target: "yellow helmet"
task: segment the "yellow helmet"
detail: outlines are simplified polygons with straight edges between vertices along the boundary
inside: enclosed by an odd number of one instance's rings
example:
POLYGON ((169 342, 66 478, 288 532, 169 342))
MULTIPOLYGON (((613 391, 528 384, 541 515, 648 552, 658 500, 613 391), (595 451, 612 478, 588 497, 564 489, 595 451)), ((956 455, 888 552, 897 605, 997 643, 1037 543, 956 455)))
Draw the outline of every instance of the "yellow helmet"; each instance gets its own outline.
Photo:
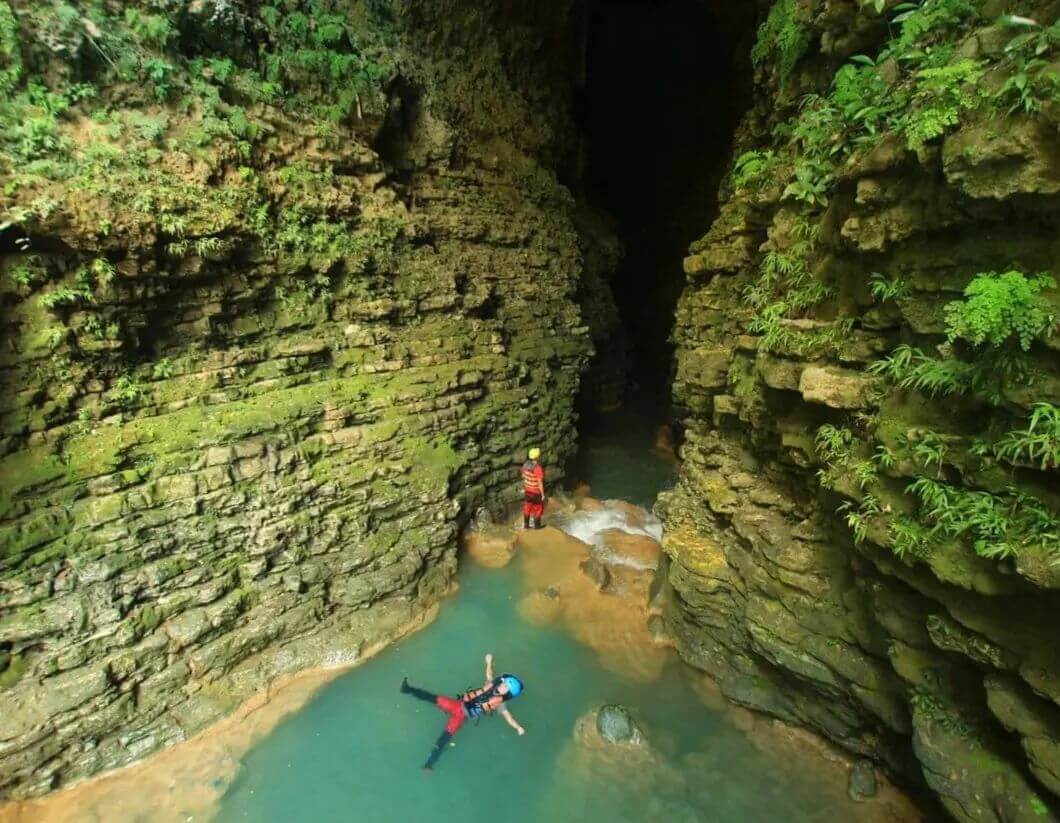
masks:
POLYGON ((536 460, 540 458, 541 454, 540 449, 535 447, 530 449, 528 455, 530 460, 536 460))

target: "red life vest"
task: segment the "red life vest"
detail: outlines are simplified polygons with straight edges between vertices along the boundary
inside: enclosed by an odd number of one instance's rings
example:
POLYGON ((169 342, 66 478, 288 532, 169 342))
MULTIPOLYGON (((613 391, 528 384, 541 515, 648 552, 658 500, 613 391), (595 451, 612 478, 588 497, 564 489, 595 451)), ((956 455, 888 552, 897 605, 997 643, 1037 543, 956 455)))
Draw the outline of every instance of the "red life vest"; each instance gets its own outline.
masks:
POLYGON ((524 492, 526 496, 534 496, 539 497, 543 496, 544 469, 537 461, 528 461, 522 465, 521 473, 524 486, 524 492))

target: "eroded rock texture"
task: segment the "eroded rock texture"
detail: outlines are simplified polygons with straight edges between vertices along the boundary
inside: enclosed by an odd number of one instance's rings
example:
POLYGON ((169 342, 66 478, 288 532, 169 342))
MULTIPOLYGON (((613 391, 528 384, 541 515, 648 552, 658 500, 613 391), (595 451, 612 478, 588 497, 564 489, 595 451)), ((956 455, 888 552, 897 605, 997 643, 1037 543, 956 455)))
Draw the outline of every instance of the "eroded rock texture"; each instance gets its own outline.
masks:
MULTIPOLYGON (((975 77, 986 103, 973 102, 939 136, 922 143, 882 125, 850 150, 834 123, 876 116, 859 109, 830 114, 819 98, 798 104, 830 125, 816 135, 796 104, 807 91, 829 96, 837 66, 856 51, 874 58, 892 33, 868 3, 830 2, 787 3, 805 36, 806 55, 785 81, 768 62, 759 68, 759 102, 741 126, 738 153, 760 151, 723 191, 722 214, 685 261, 689 281, 677 315, 678 366, 674 392, 687 428, 680 483, 660 500, 672 596, 667 619, 685 660, 715 676, 729 699, 813 729, 849 750, 881 762, 909 784, 927 786, 957 820, 1053 820, 1058 808, 1060 666, 1055 633, 1059 582, 1054 528, 1059 507, 1056 460, 1007 459, 994 448, 1003 432, 1026 431, 1035 404, 1060 404, 1060 365, 1054 320, 1023 349, 1006 342, 1025 371, 975 389, 908 387, 868 369, 904 343, 941 362, 988 364, 997 351, 947 339, 947 307, 981 272, 1060 273, 1059 103, 999 109, 995 103, 1013 68, 1005 54, 1016 33, 998 14, 1012 6, 1043 30, 1057 21, 1056 3, 963 4, 974 11, 939 24, 919 41, 975 77), (833 181, 805 164, 819 146, 836 158, 833 181), (1029 527, 1028 506, 1051 527, 1029 527), (876 272, 896 289, 871 289, 876 272), (916 481, 945 500, 908 489, 916 481)), ((872 70, 896 89, 925 80, 883 60, 872 70)), ((1048 314, 1060 307, 1055 284, 1039 294, 1048 314)), ((954 9, 962 4, 936 2, 923 7, 954 9)))
POLYGON ((150 3, 121 15, 98 2, 71 16, 60 3, 0 3, 4 105, 34 121, 40 134, 8 130, 3 142, 0 415, 0 798, 39 793, 186 738, 283 673, 356 659, 361 648, 394 635, 449 589, 455 567, 457 525, 479 506, 505 501, 524 448, 534 442, 557 467, 573 449, 573 403, 593 346, 578 303, 586 261, 597 279, 615 252, 605 232, 577 231, 575 203, 555 175, 573 149, 566 100, 573 28, 568 3, 284 3, 196 1, 162 11, 150 3), (61 103, 39 100, 45 85, 61 103))

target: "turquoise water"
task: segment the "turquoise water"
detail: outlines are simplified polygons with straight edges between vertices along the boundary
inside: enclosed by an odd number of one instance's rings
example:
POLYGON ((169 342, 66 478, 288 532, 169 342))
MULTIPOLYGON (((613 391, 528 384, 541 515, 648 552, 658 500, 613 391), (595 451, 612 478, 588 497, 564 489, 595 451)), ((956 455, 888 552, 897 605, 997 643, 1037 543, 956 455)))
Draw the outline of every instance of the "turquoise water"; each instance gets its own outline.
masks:
POLYGON ((666 398, 657 396, 634 397, 621 409, 613 413, 596 416, 588 420, 581 438, 580 452, 572 468, 572 482, 587 482, 592 488, 592 495, 598 499, 622 499, 650 510, 658 493, 673 484, 676 462, 655 448, 656 435, 666 416, 666 398))
MULTIPOLYGON (((725 715, 707 708, 692 691, 693 674, 675 660, 655 683, 636 682, 601 668, 593 650, 579 644, 561 629, 525 623, 514 610, 523 592, 518 560, 501 571, 463 565, 460 592, 444 604, 437 622, 326 686, 303 710, 288 718, 246 756, 241 771, 224 796, 217 819, 224 821, 499 821, 737 821, 852 819, 846 811, 827 804, 811 782, 783 775, 776 758, 767 758, 727 722, 725 715), (520 738, 498 717, 464 727, 432 773, 420 769, 446 718, 434 707, 398 693, 398 683, 406 674, 414 685, 450 695, 483 681, 483 654, 493 652, 498 671, 517 671, 528 687, 511 709, 528 732, 520 738), (577 746, 573 732, 578 717, 608 701, 622 703, 634 711, 656 756, 601 761, 577 746)), ((666 461, 649 454, 655 427, 637 424, 636 414, 613 418, 610 424, 630 438, 610 452, 598 433, 587 449, 597 496, 627 496, 644 505, 672 473, 666 461)))
MULTIPOLYGON (((800 815, 789 785, 747 779, 773 771, 750 744, 696 699, 681 668, 675 664, 656 684, 629 683, 599 668, 593 651, 579 646, 561 631, 537 628, 519 621, 512 609, 521 592, 517 570, 465 569, 460 593, 445 605, 436 623, 327 686, 304 710, 286 720, 246 758, 243 768, 223 800, 218 820, 289 821, 377 821, 445 819, 467 821, 603 820, 696 819, 695 810, 710 810, 716 820, 814 819, 800 815), (606 702, 620 702, 634 710, 648 737, 673 761, 696 760, 697 794, 709 794, 705 805, 680 793, 632 799, 617 782, 586 785, 576 772, 564 773, 562 756, 573 744, 572 730, 579 715, 606 702), (499 717, 463 728, 431 774, 419 769, 446 720, 436 708, 397 693, 398 682, 406 673, 413 684, 450 694, 482 681, 484 652, 493 651, 499 670, 514 670, 526 681, 527 691, 511 708, 528 732, 519 738, 499 717)), ((809 791, 799 798, 808 812, 816 805, 809 791)))

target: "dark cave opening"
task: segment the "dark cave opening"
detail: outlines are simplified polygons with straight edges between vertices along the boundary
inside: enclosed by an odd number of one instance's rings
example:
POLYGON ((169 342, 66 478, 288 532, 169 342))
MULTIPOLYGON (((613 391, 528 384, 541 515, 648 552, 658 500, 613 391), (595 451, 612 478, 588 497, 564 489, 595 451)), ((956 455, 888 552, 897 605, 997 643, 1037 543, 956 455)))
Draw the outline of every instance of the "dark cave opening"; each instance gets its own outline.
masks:
POLYGON ((684 284, 682 262, 690 243, 706 232, 717 213, 717 191, 729 160, 734 131, 751 101, 754 81, 749 57, 757 20, 756 4, 701 0, 589 0, 586 40, 585 83, 580 92, 578 111, 584 142, 583 192, 587 199, 613 216, 627 253, 611 281, 631 350, 631 383, 653 394, 668 394, 674 353, 669 338, 677 303, 684 284))

